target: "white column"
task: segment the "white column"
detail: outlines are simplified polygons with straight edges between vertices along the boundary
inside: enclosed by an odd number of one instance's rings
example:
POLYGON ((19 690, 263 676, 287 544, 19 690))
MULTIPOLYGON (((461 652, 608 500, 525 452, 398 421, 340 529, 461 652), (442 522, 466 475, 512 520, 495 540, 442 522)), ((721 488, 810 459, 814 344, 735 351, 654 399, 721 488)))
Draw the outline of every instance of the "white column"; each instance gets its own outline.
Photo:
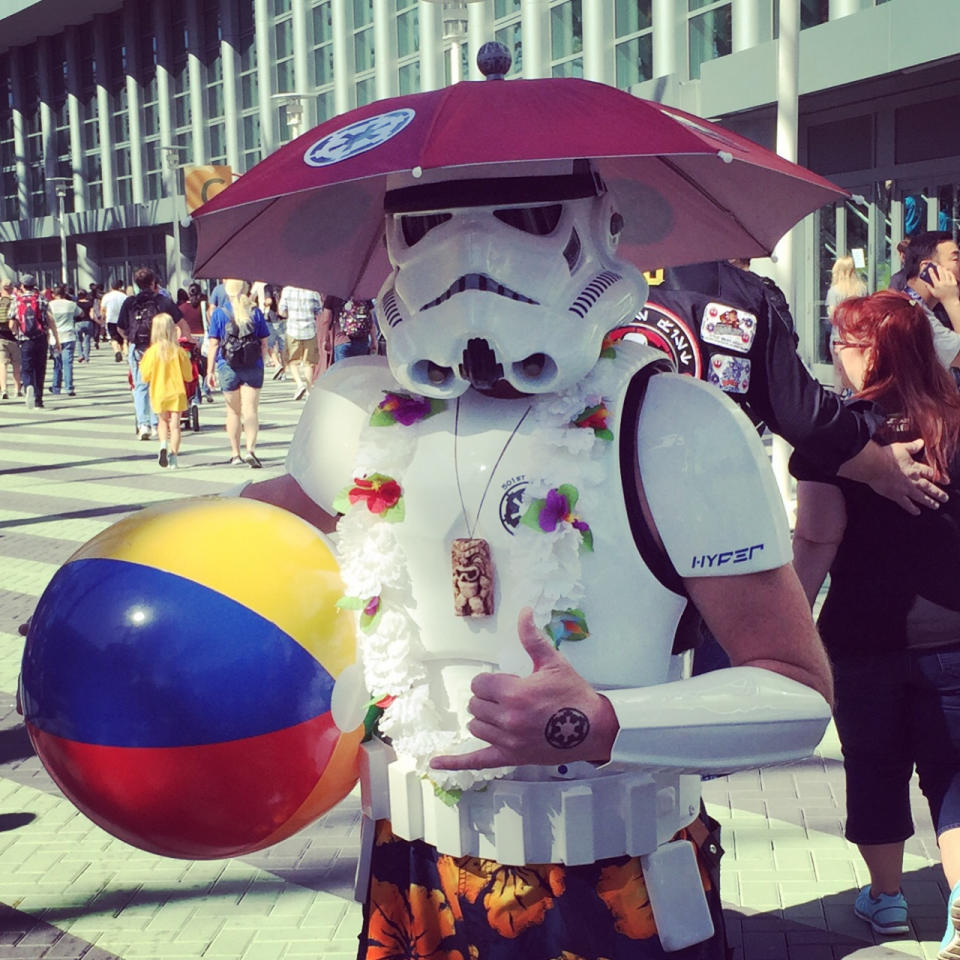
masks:
POLYGON ((613 0, 582 0, 583 36, 583 55, 584 77, 589 80, 613 85, 616 81, 612 39, 614 35, 614 17, 613 0))
POLYGON ((102 14, 94 18, 94 30, 95 52, 97 70, 96 87, 98 118, 98 127, 100 142, 103 208, 109 208, 115 205, 113 150, 113 141, 111 99, 104 81, 108 57, 107 52, 106 19, 102 14))
POLYGON ((138 25, 136 19, 136 5, 128 3, 124 8, 123 18, 127 60, 127 73, 125 78, 128 106, 128 111, 132 200, 136 204, 144 203, 144 174, 142 146, 141 103, 139 79, 142 71, 138 49, 138 25))
POLYGON ((331 0, 331 20, 333 36, 334 58, 334 98, 335 112, 339 114, 356 107, 356 92, 354 82, 353 22, 352 11, 349 5, 349 0, 331 0))
POLYGON ((258 93, 261 140, 261 154, 264 158, 276 149, 277 141, 277 132, 275 114, 275 106, 271 96, 274 92, 273 69, 270 38, 272 23, 269 0, 254 0, 255 48, 257 67, 258 93))
POLYGON ((23 83, 23 59, 20 47, 14 47, 11 51, 10 58, 13 92, 13 108, 12 112, 19 219, 26 220, 30 219, 28 180, 26 125, 23 109, 24 104, 23 83))
MULTIPOLYGON (((798 119, 798 78, 800 11, 800 0, 779 0, 779 26, 777 90, 778 94, 776 148, 779 155, 793 162, 797 161, 798 119)), ((776 281, 783 291, 789 304, 794 304, 796 295, 794 254, 794 239, 795 229, 786 233, 774 249, 777 266, 776 281)), ((788 510, 792 498, 791 481, 788 469, 790 446, 784 439, 774 434, 772 464, 781 495, 788 510)))
POLYGON ((522 25, 523 77, 527 79, 550 77, 550 41, 549 4, 548 0, 522 0, 521 9, 522 25))
POLYGON ((770 38, 770 16, 771 8, 768 0, 732 0, 732 51, 736 53, 751 48, 770 38))
POLYGON ((477 55, 483 44, 494 40, 494 21, 493 0, 477 0, 477 2, 469 2, 467 10, 468 18, 467 35, 469 70, 467 79, 476 80, 482 80, 483 76, 476 64, 477 55))
POLYGON ((86 209, 86 200, 83 171, 82 124, 78 89, 79 85, 79 65, 76 53, 76 26, 67 26, 65 33, 65 46, 67 61, 67 103, 69 123, 71 162, 73 181, 74 211, 82 211, 86 209))
POLYGON ((399 93, 397 62, 396 3, 392 0, 374 0, 373 17, 375 59, 375 91, 377 100, 395 96, 399 93))
POLYGON ((829 0, 829 20, 833 20, 841 18, 860 11, 864 6, 862 0, 829 0))
POLYGON ((45 207, 48 215, 56 214, 59 206, 52 178, 57 176, 57 160, 55 138, 55 122, 51 106, 52 96, 50 86, 50 37, 40 37, 38 41, 38 48, 37 52, 39 107, 41 131, 41 145, 45 185, 45 207))
POLYGON ((207 128, 205 103, 204 72, 201 56, 200 33, 200 21, 198 5, 194 3, 189 3, 185 6, 187 10, 189 98, 191 115, 191 156, 179 155, 179 163, 204 163, 208 154, 206 143, 207 128))
POLYGON ((233 170, 239 172, 240 166, 240 112, 238 98, 239 59, 237 55, 237 38, 238 26, 236 14, 236 5, 230 0, 220 0, 221 36, 220 54, 222 63, 226 153, 227 163, 233 170))
POLYGON ((421 66, 421 89, 425 91, 438 89, 444 85, 443 51, 442 40, 442 3, 420 0, 419 7, 420 60, 421 66))
MULTIPOLYGON (((171 103, 171 79, 169 67, 171 61, 169 36, 167 26, 167 19, 159 5, 155 5, 153 23, 157 41, 157 59, 156 72, 158 103, 159 146, 171 146, 173 142, 173 129, 171 103)), ((160 162, 163 170, 163 161, 161 153, 160 162)))
POLYGON ((680 44, 685 35, 686 23, 682 7, 673 0, 652 0, 652 32, 653 76, 661 77, 680 73, 682 61, 680 55, 680 44))

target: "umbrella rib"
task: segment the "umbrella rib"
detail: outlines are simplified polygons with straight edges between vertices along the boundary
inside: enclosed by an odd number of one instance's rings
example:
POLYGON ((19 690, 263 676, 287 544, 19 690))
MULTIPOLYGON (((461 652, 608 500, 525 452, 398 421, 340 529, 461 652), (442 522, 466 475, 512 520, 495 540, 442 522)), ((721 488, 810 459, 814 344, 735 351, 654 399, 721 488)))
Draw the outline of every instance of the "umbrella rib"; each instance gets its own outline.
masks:
POLYGON ((656 158, 675 174, 692 187, 714 206, 735 222, 740 229, 764 250, 769 250, 765 243, 757 238, 732 211, 717 201, 715 197, 707 191, 692 177, 667 158, 661 156, 656 158))
POLYGON ((258 218, 269 210, 277 203, 280 198, 276 197, 270 200, 268 204, 259 211, 251 218, 237 231, 235 231, 226 239, 209 255, 205 259, 203 263, 195 266, 194 271, 199 276, 199 271, 204 269, 208 263, 218 255, 228 243, 235 239, 239 230, 245 230, 253 224, 258 218))

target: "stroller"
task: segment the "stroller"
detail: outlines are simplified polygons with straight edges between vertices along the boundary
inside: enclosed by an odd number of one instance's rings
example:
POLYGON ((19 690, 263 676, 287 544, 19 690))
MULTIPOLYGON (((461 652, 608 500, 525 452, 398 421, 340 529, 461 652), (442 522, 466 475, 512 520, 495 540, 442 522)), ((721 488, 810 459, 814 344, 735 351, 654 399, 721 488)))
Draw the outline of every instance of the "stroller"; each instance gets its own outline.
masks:
MULTIPOLYGON (((201 378, 206 376, 207 362, 201 353, 199 345, 192 338, 180 337, 177 344, 189 354, 193 379, 185 384, 185 388, 187 399, 187 406, 180 416, 181 429, 189 429, 196 433, 200 431, 199 411, 201 396, 201 378)), ((132 391, 134 385, 132 373, 128 372, 128 384, 132 391)), ((135 419, 135 429, 139 429, 137 425, 135 419)))

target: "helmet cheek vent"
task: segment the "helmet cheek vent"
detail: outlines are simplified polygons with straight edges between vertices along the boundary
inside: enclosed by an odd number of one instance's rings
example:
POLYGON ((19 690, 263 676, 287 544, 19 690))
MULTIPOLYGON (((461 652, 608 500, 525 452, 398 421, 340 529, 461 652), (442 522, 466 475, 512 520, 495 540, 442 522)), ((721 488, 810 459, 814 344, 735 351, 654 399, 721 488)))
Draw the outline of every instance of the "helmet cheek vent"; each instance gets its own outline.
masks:
POLYGON ((570 237, 563 251, 563 255, 568 265, 568 268, 572 276, 580 262, 582 249, 582 245, 578 234, 575 228, 571 230, 570 237))

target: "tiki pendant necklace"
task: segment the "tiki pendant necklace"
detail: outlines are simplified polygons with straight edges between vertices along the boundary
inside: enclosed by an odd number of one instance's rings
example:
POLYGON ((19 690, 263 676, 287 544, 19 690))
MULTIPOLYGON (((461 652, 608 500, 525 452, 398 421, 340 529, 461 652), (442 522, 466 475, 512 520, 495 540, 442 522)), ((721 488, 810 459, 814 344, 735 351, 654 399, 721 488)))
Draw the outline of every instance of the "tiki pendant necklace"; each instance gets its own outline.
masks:
POLYGON ((457 487, 467 537, 455 539, 452 544, 451 555, 454 607, 455 615, 463 617, 484 617, 494 614, 494 567, 489 543, 486 539, 475 536, 484 503, 497 470, 508 448, 533 406, 527 407, 504 444, 491 470, 480 499, 472 526, 469 519, 461 484, 458 454, 460 399, 457 398, 455 411, 454 462, 457 487))

